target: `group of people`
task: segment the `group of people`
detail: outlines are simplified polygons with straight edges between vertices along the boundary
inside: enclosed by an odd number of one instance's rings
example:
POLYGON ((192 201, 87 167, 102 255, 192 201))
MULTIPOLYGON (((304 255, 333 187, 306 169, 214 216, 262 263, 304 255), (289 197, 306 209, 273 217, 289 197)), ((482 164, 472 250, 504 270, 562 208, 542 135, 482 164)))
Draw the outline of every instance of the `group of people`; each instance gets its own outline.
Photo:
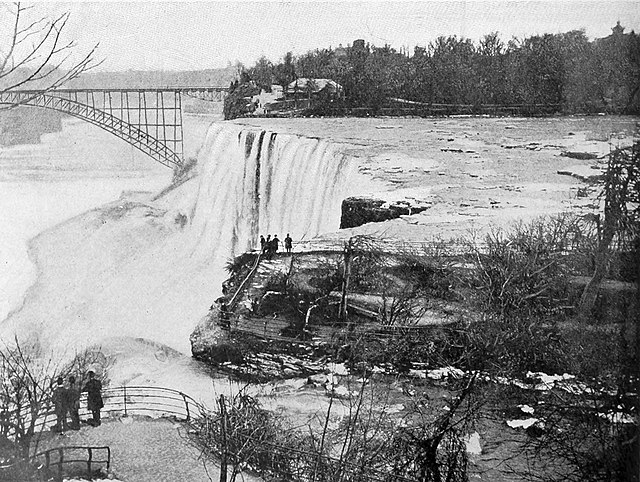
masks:
MULTIPOLYGON (((261 253, 265 254, 267 259, 271 259, 278 251, 280 242, 277 233, 272 239, 269 233, 265 239, 261 234, 260 237, 261 253)), ((292 239, 288 233, 284 240, 284 247, 287 253, 290 254, 292 250, 292 239)))
POLYGON ((87 408, 92 414, 92 418, 87 422, 93 426, 98 426, 101 424, 100 417, 100 411, 104 405, 101 392, 102 388, 101 382, 96 378, 93 371, 87 372, 88 380, 84 387, 80 390, 79 385, 76 385, 76 377, 70 376, 68 380, 68 386, 65 387, 63 377, 57 377, 55 388, 53 389, 52 400, 54 407, 57 420, 53 430, 59 432, 63 432, 69 429, 76 430, 80 430, 80 419, 79 415, 80 403, 80 396, 81 392, 87 392, 87 408))

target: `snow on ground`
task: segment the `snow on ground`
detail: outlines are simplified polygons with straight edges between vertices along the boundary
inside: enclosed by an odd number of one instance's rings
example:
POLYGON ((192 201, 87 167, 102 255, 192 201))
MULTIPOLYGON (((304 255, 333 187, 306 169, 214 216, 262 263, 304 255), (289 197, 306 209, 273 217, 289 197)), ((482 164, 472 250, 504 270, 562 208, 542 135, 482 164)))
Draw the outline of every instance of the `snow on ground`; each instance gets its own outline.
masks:
POLYGON ((529 419, 517 420, 510 420, 506 421, 506 423, 509 427, 514 428, 521 428, 526 429, 534 425, 538 422, 539 422, 539 419, 535 418, 527 418, 529 419))

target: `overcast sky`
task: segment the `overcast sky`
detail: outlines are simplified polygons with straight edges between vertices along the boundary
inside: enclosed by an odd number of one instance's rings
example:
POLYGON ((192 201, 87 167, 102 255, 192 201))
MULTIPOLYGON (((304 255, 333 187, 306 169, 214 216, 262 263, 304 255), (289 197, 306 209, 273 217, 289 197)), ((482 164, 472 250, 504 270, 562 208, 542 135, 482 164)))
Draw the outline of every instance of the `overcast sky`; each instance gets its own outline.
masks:
POLYGON ((99 57, 106 59, 99 70, 155 69, 188 70, 222 67, 237 60, 251 66, 262 54, 275 61, 289 51, 299 55, 311 49, 346 45, 359 38, 378 46, 387 43, 396 48, 426 45, 438 35, 457 35, 477 40, 486 33, 498 30, 503 40, 535 34, 564 32, 583 28, 590 39, 609 35, 617 20, 630 31, 640 32, 640 1, 576 1, 572 0, 520 1, 485 1, 353 2, 344 0, 327 2, 276 1, 138 2, 84 2, 39 4, 35 7, 48 14, 65 11, 72 12, 67 34, 85 48, 100 42, 99 57))

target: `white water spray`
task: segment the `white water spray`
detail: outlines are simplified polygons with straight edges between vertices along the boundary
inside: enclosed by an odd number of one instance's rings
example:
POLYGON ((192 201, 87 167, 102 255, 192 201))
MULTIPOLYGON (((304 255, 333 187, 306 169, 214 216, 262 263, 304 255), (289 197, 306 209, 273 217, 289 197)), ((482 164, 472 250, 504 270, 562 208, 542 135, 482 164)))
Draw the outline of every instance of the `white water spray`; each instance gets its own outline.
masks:
POLYGON ((269 132, 248 130, 232 124, 227 126, 217 125, 213 127, 200 154, 201 172, 197 198, 190 215, 192 222, 192 239, 205 249, 215 248, 218 256, 229 257, 256 248, 260 234, 278 234, 282 239, 287 232, 296 240, 307 239, 323 232, 333 231, 339 228, 341 203, 351 172, 347 159, 328 142, 323 140, 269 132))
POLYGON ((80 345, 102 343, 113 336, 143 338, 190 354, 189 335, 219 293, 225 276, 224 264, 229 258, 257 246, 259 234, 291 234, 295 241, 339 228, 341 200, 345 197, 351 171, 348 160, 327 141, 246 129, 234 124, 217 124, 211 127, 198 157, 198 175, 156 201, 149 207, 143 206, 130 210, 116 206, 106 212, 87 213, 41 236, 36 242, 40 275, 22 309, 12 315, 5 326, 21 333, 35 333, 55 346, 68 346, 72 340, 80 345), (188 223, 183 226, 176 222, 177 213, 186 215, 188 223))

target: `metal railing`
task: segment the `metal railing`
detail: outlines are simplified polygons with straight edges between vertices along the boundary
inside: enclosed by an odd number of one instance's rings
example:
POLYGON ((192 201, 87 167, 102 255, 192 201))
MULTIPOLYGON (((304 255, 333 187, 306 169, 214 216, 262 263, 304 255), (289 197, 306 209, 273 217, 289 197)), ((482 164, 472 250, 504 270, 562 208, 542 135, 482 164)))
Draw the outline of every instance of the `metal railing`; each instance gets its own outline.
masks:
POLYGON ((105 403, 102 411, 110 415, 155 415, 160 417, 172 416, 188 422, 203 409, 203 405, 188 395, 180 391, 167 388, 143 386, 123 386, 121 387, 109 388, 102 390, 102 396, 105 403))
POLYGON ((259 266, 263 252, 259 251, 257 256, 248 274, 240 284, 236 291, 227 304, 227 310, 232 310, 235 305, 238 296, 246 284, 255 274, 259 266))
POLYGON ((55 477, 59 480, 62 480, 66 468, 70 466, 78 472, 88 474, 90 477, 96 471, 104 468, 105 473, 109 471, 111 463, 111 450, 109 446, 63 446, 49 449, 32 455, 32 462, 38 465, 38 471, 46 477, 55 477), (97 451, 100 454, 104 452, 106 459, 97 459, 93 457, 97 451))
MULTIPOLYGON (((107 417, 114 416, 144 415, 162 417, 172 417, 189 422, 203 410, 203 405, 185 393, 170 388, 143 386, 120 386, 122 387, 106 388, 101 391, 104 404, 101 413, 107 417)), ((50 404, 41 408, 38 412, 36 421, 34 425, 34 434, 41 434, 47 430, 47 426, 56 422, 54 406, 50 404)), ((30 426, 32 418, 30 407, 26 406, 21 408, 19 418, 9 412, 8 420, 19 420, 21 427, 25 428, 30 426)), ((80 399, 80 418, 86 417, 92 413, 87 408, 87 395, 83 393, 80 399)), ((14 425, 4 430, 3 434, 10 440, 15 440, 16 427, 14 425)))
MULTIPOLYGON (((177 390, 161 387, 139 386, 122 386, 101 390, 104 406, 101 411, 105 417, 141 415, 160 417, 171 417, 191 424, 205 410, 204 406, 189 395, 177 390)), ((85 467, 90 474, 94 467, 98 468, 104 466, 108 470, 111 463, 111 455, 110 448, 106 446, 95 447, 87 446, 63 446, 37 452, 29 456, 29 461, 48 473, 52 472, 60 478, 64 467, 74 463, 76 467, 85 467), (106 450, 106 460, 96 459, 94 455, 96 450, 106 450), (86 451, 86 457, 80 459, 78 455, 64 455, 68 452, 86 451), (52 456, 58 454, 57 459, 52 456)), ((55 411, 52 406, 47 406, 38 414, 34 427, 35 437, 32 444, 36 449, 49 424, 56 423, 55 411)), ((31 413, 29 407, 24 407, 21 411, 20 423, 22 427, 28 427, 31 423, 31 413)), ((87 395, 82 393, 80 414, 81 418, 91 414, 86 407, 87 395)), ((0 473, 14 469, 22 462, 16 461, 0 468, 0 473)), ((3 433, 10 440, 15 439, 15 426, 3 433)))

